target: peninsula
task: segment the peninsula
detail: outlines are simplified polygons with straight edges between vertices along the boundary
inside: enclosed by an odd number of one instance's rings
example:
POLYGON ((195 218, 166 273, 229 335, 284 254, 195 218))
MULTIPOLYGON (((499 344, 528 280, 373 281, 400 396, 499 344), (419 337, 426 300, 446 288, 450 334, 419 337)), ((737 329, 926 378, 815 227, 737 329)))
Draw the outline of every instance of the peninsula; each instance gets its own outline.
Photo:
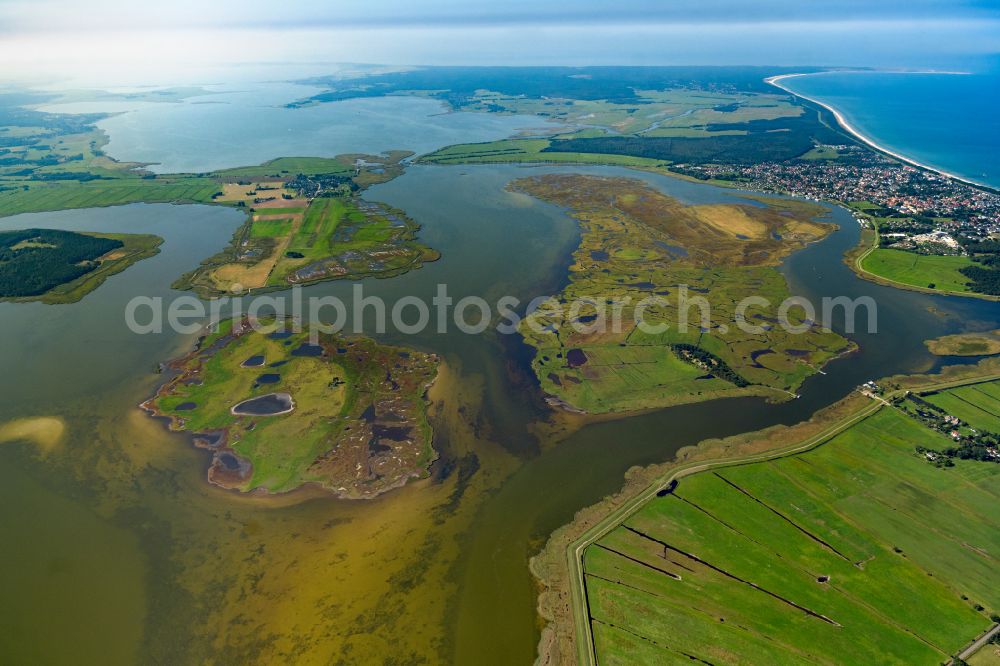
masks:
POLYGON ((122 272, 135 263, 158 254, 162 239, 154 235, 126 234, 85 233, 49 229, 27 229, 0 232, 0 299, 22 302, 37 301, 52 304, 75 303, 98 287, 112 275, 122 272))

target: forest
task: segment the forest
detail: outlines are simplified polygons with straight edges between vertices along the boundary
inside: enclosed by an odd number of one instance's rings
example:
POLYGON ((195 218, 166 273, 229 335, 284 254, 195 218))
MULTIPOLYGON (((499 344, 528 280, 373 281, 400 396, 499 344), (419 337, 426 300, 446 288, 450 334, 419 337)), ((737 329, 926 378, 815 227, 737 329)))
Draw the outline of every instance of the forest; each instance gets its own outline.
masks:
POLYGON ((73 280, 91 271, 100 264, 96 260, 111 251, 123 247, 123 241, 58 230, 28 229, 0 233, 0 298, 15 298, 41 295, 59 285, 73 280))
POLYGON ((734 129, 746 130, 747 134, 737 135, 726 134, 694 138, 687 137, 608 136, 554 140, 541 152, 573 152, 626 155, 670 161, 676 163, 754 164, 762 162, 778 162, 794 159, 811 150, 816 143, 840 143, 845 141, 843 136, 821 124, 811 112, 798 117, 727 124, 709 124, 705 129, 711 131, 734 129))

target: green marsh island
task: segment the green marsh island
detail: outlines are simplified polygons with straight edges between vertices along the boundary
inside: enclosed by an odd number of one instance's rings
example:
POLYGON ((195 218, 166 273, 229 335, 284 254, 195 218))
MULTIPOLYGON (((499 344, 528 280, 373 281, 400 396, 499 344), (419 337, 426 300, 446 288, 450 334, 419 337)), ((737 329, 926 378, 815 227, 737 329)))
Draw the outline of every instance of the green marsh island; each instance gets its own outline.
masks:
POLYGON ((833 226, 815 219, 823 209, 807 202, 768 199, 742 204, 716 204, 687 206, 636 179, 557 174, 516 180, 511 188, 566 208, 581 224, 582 238, 570 269, 569 282, 553 307, 543 307, 522 323, 521 332, 536 351, 532 366, 551 401, 571 409, 594 413, 631 411, 743 395, 762 395, 777 400, 791 398, 802 381, 831 359, 853 348, 849 340, 789 312, 790 323, 803 328, 802 334, 792 334, 778 326, 777 304, 790 295, 786 281, 776 267, 784 256, 826 236, 833 226), (734 326, 736 305, 750 290, 769 301, 771 306, 753 305, 744 311, 748 331, 734 326), (686 284, 688 300, 701 299, 708 305, 704 320, 697 306, 685 310, 690 322, 685 332, 679 324, 682 306, 677 291, 686 284), (621 331, 600 322, 606 300, 624 303, 621 331), (660 299, 642 313, 651 330, 645 331, 635 325, 636 304, 651 297, 660 299), (574 302, 589 303, 583 307, 571 307, 574 302))
POLYGON ((425 393, 437 375, 438 359, 432 354, 383 345, 366 338, 319 334, 317 343, 310 342, 310 333, 289 331, 275 326, 271 332, 256 330, 248 321, 224 321, 215 332, 204 337, 194 351, 168 365, 175 374, 143 407, 153 415, 167 417, 171 429, 195 433, 196 443, 214 453, 207 477, 216 485, 237 490, 282 493, 313 483, 346 498, 369 498, 406 483, 411 478, 424 476, 434 457, 425 393))
POLYGON ((1000 354, 1000 329, 990 331, 961 333, 948 335, 926 341, 927 348, 933 354, 940 356, 986 356, 1000 354))
POLYGON ((0 300, 33 301, 55 304, 76 302, 101 285, 110 276, 121 272, 137 262, 156 255, 163 240, 155 235, 84 233, 46 229, 26 229, 14 231, 0 231, 0 300))

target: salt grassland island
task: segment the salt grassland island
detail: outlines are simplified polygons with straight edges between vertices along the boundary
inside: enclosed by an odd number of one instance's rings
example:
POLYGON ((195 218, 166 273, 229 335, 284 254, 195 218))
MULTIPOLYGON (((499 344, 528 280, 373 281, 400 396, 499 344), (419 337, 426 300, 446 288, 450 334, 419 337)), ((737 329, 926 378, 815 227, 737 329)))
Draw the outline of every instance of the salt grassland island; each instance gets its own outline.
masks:
POLYGON ((778 325, 778 306, 790 296, 783 277, 774 267, 784 256, 827 235, 831 225, 813 219, 824 210, 804 202, 773 199, 761 204, 685 206, 635 179, 552 175, 514 180, 510 188, 565 207, 582 225, 582 239, 570 270, 570 283, 551 307, 541 307, 521 325, 526 341, 537 349, 533 365, 541 385, 559 405, 588 412, 630 411, 718 398, 757 394, 781 400, 796 396, 792 391, 827 361, 852 348, 848 341, 797 314, 789 324, 805 328, 793 334, 778 325), (608 331, 606 303, 617 303, 629 325, 608 331), (738 305, 749 288, 762 300, 747 308, 738 305), (691 294, 705 306, 699 317, 691 315, 691 294), (694 316, 690 325, 680 326, 679 317, 694 316), (684 292, 683 302, 669 299, 680 289, 684 292), (737 320, 755 324, 737 328, 737 320))
MULTIPOLYGON (((765 82, 790 68, 633 67, 427 68, 308 79, 303 98, 282 102, 290 117, 340 105, 421 101, 446 120, 527 116, 523 132, 491 141, 443 144, 416 154, 406 140, 388 152, 330 149, 197 173, 156 173, 150 164, 114 160, 101 114, 45 113, 38 105, 93 98, 163 104, 211 101, 212 92, 195 88, 154 91, 0 94, 0 216, 162 202, 240 217, 217 243, 190 242, 141 288, 183 290, 215 303, 234 295, 281 298, 300 285, 331 295, 340 283, 373 279, 386 293, 427 290, 429 277, 535 294, 544 285, 553 298, 521 321, 514 336, 385 336, 254 329, 241 319, 163 343, 127 336, 118 348, 80 371, 116 370, 65 417, 29 421, 52 432, 32 475, 61 474, 69 496, 100 499, 97 514, 140 543, 156 572, 149 596, 109 622, 122 646, 128 618, 144 618, 118 661, 296 661, 526 662, 539 652, 546 663, 743 662, 944 661, 991 627, 999 610, 996 555, 997 369, 996 319, 991 284, 997 280, 998 194, 877 152, 844 129, 828 109, 765 82), (891 343, 794 314, 795 335, 778 324, 777 304, 802 290, 824 295, 849 283, 889 304, 891 343), (664 331, 598 329, 602 306, 652 298, 646 317, 664 331), (710 315, 682 332, 675 300, 681 291, 708 304, 710 315), (796 269, 804 255, 842 284, 796 269), (856 246, 847 260, 862 282, 840 261, 845 236, 856 246), (817 253, 832 246, 836 273, 817 253), (90 404, 104 392, 107 420, 90 404), (739 309, 751 294, 768 302, 739 309)), ((0 274, 30 275, 43 302, 64 290, 110 308, 97 277, 125 270, 117 285, 129 286, 128 243, 156 247, 156 237, 48 230, 31 215, 3 241, 0 274), (81 257, 60 248, 89 247, 81 257)), ((14 303, 3 303, 5 316, 89 317, 89 310, 14 303)), ((71 346, 50 327, 37 326, 41 348, 59 360, 71 346)), ((39 414, 32 396, 10 402, 18 417, 39 414)), ((19 420, 0 426, 4 441, 30 430, 19 420)), ((113 335, 88 328, 95 348, 113 335)))
POLYGON ((320 335, 315 343, 308 331, 295 332, 292 323, 281 321, 265 323, 227 320, 199 341, 196 350, 166 366, 175 374, 142 406, 153 415, 167 418, 171 429, 192 432, 199 445, 213 452, 208 480, 222 487, 273 493, 286 492, 313 483, 346 498, 370 498, 425 474, 435 457, 425 395, 437 372, 437 360, 433 355, 379 344, 367 338, 320 335))

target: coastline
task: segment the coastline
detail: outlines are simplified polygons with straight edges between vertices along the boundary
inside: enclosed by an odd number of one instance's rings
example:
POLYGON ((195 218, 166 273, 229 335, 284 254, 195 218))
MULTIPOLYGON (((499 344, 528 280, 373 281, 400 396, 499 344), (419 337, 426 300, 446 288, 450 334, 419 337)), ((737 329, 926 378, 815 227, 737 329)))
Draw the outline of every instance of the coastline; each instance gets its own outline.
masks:
MULTIPOLYGON (((995 189, 990 186, 921 162, 885 147, 866 135, 848 122, 843 113, 831 105, 815 98, 795 91, 779 82, 787 79, 806 76, 813 76, 831 72, 812 72, 810 73, 795 73, 778 75, 765 78, 764 82, 788 93, 817 105, 830 112, 842 128, 855 138, 871 148, 916 168, 932 172, 977 188, 984 188, 992 191, 995 189)), ((907 73, 967 74, 963 72, 898 72, 907 73)))

